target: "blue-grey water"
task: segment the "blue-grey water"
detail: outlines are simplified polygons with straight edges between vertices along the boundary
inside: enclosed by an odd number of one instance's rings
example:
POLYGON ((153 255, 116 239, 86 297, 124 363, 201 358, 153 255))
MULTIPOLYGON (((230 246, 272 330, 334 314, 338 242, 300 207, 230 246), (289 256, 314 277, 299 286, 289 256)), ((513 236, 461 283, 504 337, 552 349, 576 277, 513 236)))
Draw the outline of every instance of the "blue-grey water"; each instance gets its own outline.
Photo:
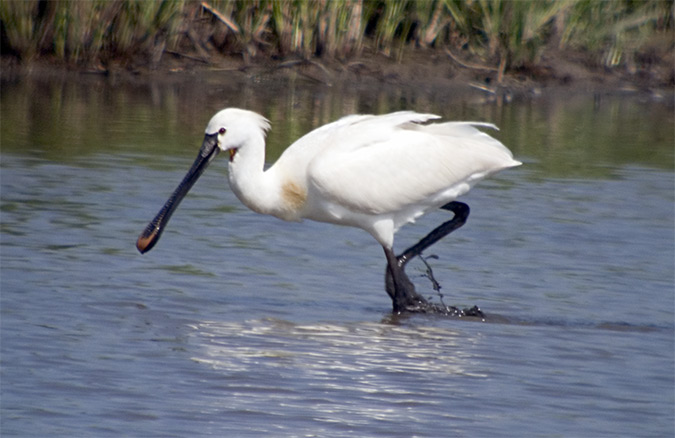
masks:
MULTIPOLYGON (((0 246, 0 435, 4 437, 451 437, 665 437, 674 435, 675 186, 672 102, 654 96, 564 93, 508 102, 487 99, 476 92, 410 89, 385 84, 376 89, 336 89, 295 79, 229 78, 222 74, 132 83, 94 77, 4 79, 0 99, 0 246), (352 112, 380 113, 402 109, 440 113, 444 118, 489 121, 501 126, 497 135, 525 164, 481 183, 463 199, 473 210, 466 225, 427 252, 446 305, 480 306, 487 315, 485 322, 428 315, 394 316, 383 288, 384 258, 380 246, 364 231, 310 222, 287 223, 247 211, 227 188, 225 158, 214 163, 182 204, 156 248, 142 257, 134 247, 136 237, 165 201, 194 159, 208 119, 224 106, 240 106, 261 112, 274 123, 269 138, 270 161, 303 132, 352 112)), ((401 250, 448 216, 438 211, 397 234, 397 247, 401 250)), ((425 295, 439 300, 418 261, 407 269, 425 295)))

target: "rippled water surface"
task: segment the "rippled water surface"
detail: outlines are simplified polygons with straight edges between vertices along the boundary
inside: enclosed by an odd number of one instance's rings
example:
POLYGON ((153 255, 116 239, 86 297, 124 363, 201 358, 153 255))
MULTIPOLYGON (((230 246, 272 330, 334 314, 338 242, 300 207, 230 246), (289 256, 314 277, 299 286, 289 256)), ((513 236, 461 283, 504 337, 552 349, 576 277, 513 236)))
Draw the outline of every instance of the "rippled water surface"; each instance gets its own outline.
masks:
MULTIPOLYGON (((293 80, 268 80, 258 77, 232 82, 221 76, 132 84, 97 78, 5 80, 2 84, 0 245, 1 436, 288 437, 674 436, 674 234, 673 107, 666 101, 644 96, 558 95, 502 103, 476 94, 396 88, 339 90, 293 80), (258 110, 273 121, 269 141, 270 161, 305 131, 349 113, 413 109, 459 119, 495 122, 502 130, 496 134, 525 164, 478 185, 464 199, 473 209, 465 227, 427 251, 446 304, 481 307, 487 314, 485 322, 426 315, 394 316, 383 288, 384 258, 377 243, 363 231, 309 222, 287 223, 247 211, 227 188, 225 158, 214 163, 182 204, 157 247, 143 257, 134 250, 135 239, 183 176, 197 152, 205 124, 214 111, 229 105, 258 110)), ((397 234, 397 247, 404 248, 448 216, 438 211, 397 234)), ((420 262, 407 268, 421 290, 438 302, 420 262)))

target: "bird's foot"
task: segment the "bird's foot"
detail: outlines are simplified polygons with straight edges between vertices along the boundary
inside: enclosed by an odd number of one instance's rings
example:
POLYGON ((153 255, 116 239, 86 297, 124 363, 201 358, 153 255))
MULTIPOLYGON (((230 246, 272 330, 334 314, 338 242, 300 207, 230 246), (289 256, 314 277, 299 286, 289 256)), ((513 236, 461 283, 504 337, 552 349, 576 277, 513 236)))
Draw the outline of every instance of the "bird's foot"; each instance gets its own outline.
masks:
POLYGON ((404 271, 405 264, 405 260, 401 260, 390 251, 385 249, 385 254, 387 255, 388 263, 385 273, 385 289, 392 300, 393 307, 393 311, 397 313, 404 312, 416 312, 428 305, 427 300, 415 291, 415 287, 404 271))
POLYGON ((467 317, 477 318, 483 320, 485 319, 485 315, 479 307, 475 306, 468 308, 461 308, 454 306, 448 306, 444 304, 440 292, 440 286, 433 276, 431 268, 424 258, 420 257, 426 266, 427 270, 426 275, 432 282, 434 289, 439 295, 440 303, 429 302, 417 292, 414 285, 405 272, 404 269, 407 260, 401 260, 402 256, 396 258, 396 263, 393 271, 387 266, 385 277, 385 288, 392 301, 394 312, 398 314, 403 313, 417 313, 436 314, 458 318, 467 317))
POLYGON ((465 318, 467 317, 485 320, 485 314, 477 305, 469 308, 461 308, 454 306, 448 306, 443 303, 430 302, 415 291, 414 287, 411 283, 412 288, 407 288, 394 290, 387 286, 387 291, 392 298, 393 310, 396 314, 407 313, 413 313, 436 314, 450 317, 465 318))
POLYGON ((426 299, 416 292, 414 285, 402 269, 397 277, 396 281, 390 270, 387 268, 385 279, 385 288, 392 300, 393 308, 394 312, 398 313, 403 312, 420 312, 429 305, 426 299))
POLYGON ((434 313, 441 313, 447 316, 458 317, 460 318, 465 317, 471 317, 478 318, 482 320, 485 320, 485 315, 479 307, 475 306, 468 308, 461 309, 457 307, 453 306, 443 306, 435 305, 434 313))

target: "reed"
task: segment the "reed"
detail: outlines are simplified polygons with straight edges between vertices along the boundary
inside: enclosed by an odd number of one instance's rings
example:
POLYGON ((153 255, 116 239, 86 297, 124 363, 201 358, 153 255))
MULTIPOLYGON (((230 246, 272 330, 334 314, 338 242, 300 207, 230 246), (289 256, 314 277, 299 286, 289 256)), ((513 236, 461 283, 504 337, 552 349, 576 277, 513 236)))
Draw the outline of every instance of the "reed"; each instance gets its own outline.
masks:
POLYGON ((0 17, 3 29, 7 36, 6 47, 17 54, 23 60, 29 60, 39 55, 51 55, 61 60, 77 63, 91 62, 100 58, 127 57, 140 52, 149 52, 158 45, 164 45, 169 38, 174 37, 182 19, 181 13, 186 1, 176 0, 150 1, 116 0, 112 1, 104 0, 77 1, 59 0, 44 2, 33 0, 10 0, 0 2, 0 17))
POLYGON ((0 4, 0 25, 2 29, 2 54, 15 54, 24 62, 46 55, 73 64, 89 64, 114 59, 130 60, 147 59, 151 65, 156 65, 165 51, 185 47, 199 51, 204 59, 215 51, 225 54, 242 54, 245 58, 297 56, 306 59, 321 57, 343 60, 367 52, 377 52, 402 60, 408 48, 448 49, 503 71, 537 63, 548 50, 569 49, 580 50, 593 54, 598 65, 610 68, 633 63, 639 51, 655 37, 673 42, 673 3, 660 0, 549 0, 531 1, 491 0, 185 0, 102 0, 72 1, 2 0, 0 4))
POLYGON ((528 63, 536 63, 547 47, 548 42, 555 29, 556 19, 574 4, 569 0, 529 2, 521 1, 479 0, 470 6, 458 1, 447 0, 446 5, 459 33, 465 37, 472 52, 491 64, 499 66, 501 75, 506 68, 519 67, 528 63))
POLYGON ((573 3, 562 27, 559 44, 561 48, 566 47, 589 50, 598 54, 597 59, 598 63, 606 67, 615 67, 621 63, 633 63, 637 54, 643 46, 649 42, 650 38, 660 31, 669 34, 672 44, 673 9, 675 5, 667 1, 655 1, 633 2, 618 0, 609 0, 598 2, 590 0, 580 0, 573 3))
MULTIPOLYGON (((6 2, 0 2, 0 18, 3 32, 6 36, 8 47, 24 59, 30 60, 37 54, 39 45, 39 36, 41 32, 38 14, 38 0, 25 0, 27 1, 6 2)), ((3 49, 3 54, 7 51, 3 49)))
POLYGON ((312 1, 269 1, 273 19, 271 31, 272 37, 272 43, 282 55, 295 54, 307 58, 314 56, 324 56, 332 58, 344 58, 350 55, 359 54, 363 44, 363 0, 314 0, 312 1))

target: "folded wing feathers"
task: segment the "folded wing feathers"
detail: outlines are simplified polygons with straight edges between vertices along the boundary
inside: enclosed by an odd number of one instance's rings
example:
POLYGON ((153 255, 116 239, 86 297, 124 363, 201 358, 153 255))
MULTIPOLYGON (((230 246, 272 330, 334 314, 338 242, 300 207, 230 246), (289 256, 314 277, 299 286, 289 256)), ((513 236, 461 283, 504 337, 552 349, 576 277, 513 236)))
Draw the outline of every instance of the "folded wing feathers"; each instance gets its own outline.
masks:
POLYGON ((453 198, 464 193, 477 181, 501 169, 518 165, 508 148, 475 126, 497 129, 494 124, 479 122, 450 122, 424 125, 419 124, 440 117, 430 114, 419 114, 407 111, 381 116, 351 116, 335 122, 337 130, 327 137, 322 153, 315 156, 308 167, 308 182, 326 198, 352 210, 372 214, 379 214, 401 210, 418 203, 422 209, 424 203, 437 199, 453 198))

